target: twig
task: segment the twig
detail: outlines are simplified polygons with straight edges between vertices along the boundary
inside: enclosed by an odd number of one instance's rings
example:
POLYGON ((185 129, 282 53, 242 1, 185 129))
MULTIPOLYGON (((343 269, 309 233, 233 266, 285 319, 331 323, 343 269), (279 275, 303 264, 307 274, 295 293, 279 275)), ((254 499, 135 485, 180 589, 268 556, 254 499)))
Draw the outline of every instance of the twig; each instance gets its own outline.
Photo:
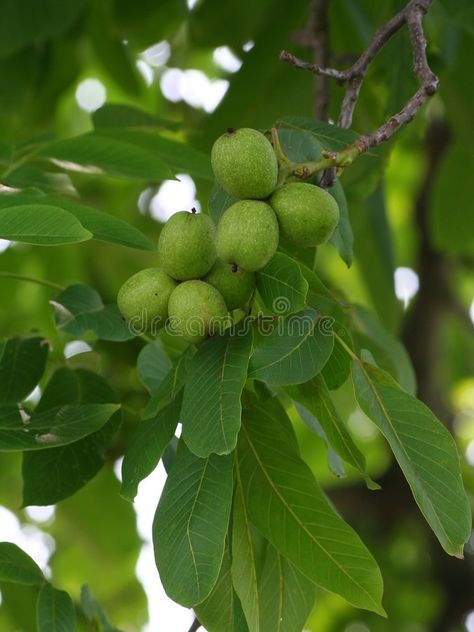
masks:
MULTIPOLYGON (((329 0, 312 0, 311 7, 310 25, 312 36, 312 48, 315 61, 325 67, 329 59, 329 37, 328 18, 329 0)), ((316 94, 315 105, 315 115, 318 120, 328 120, 330 97, 330 92, 329 77, 320 74, 316 74, 315 81, 315 90, 316 94)))
POLYGON ((426 41, 422 24, 423 17, 433 0, 410 0, 406 6, 388 22, 377 30, 367 48, 347 70, 339 70, 304 61, 285 51, 281 52, 280 59, 302 69, 308 70, 321 77, 334 79, 339 85, 347 85, 346 92, 342 102, 337 125, 342 128, 349 128, 352 124, 353 115, 363 81, 370 65, 385 45, 397 31, 405 25, 407 26, 413 51, 413 71, 422 84, 417 91, 406 103, 402 109, 372 133, 360 136, 353 144, 338 152, 326 152, 322 160, 302 165, 294 175, 305 178, 320 170, 331 168, 326 176, 324 184, 329 187, 335 179, 335 168, 341 169, 352 163, 355 158, 372 148, 390 139, 400 127, 411 121, 422 106, 438 89, 439 81, 429 66, 426 54, 426 41))
POLYGON ((41 285, 57 291, 63 291, 64 287, 51 281, 46 280, 17 273, 5 272, 0 272, 0 278, 7 278, 12 279, 29 282, 41 285))

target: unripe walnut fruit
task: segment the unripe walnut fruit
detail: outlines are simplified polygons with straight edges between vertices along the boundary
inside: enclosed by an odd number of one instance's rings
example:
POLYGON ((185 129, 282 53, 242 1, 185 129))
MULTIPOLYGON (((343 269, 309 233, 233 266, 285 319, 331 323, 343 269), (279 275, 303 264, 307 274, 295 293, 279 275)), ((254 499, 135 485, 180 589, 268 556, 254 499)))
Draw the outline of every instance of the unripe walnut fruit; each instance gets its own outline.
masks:
POLYGON ((211 162, 215 177, 224 190, 236 197, 243 199, 262 199, 268 197, 277 186, 278 168, 277 160, 271 144, 263 134, 249 127, 236 130, 230 129, 215 141, 211 154, 211 162))
POLYGON ((158 241, 158 253, 160 264, 165 272, 174 279, 182 281, 201 278, 209 271, 216 259, 216 253, 214 241, 215 237, 215 225, 209 216, 196 212, 193 208, 192 212, 183 211, 173 214, 163 228, 158 241))
POLYGON ((136 333, 148 331, 154 332, 165 324, 168 314, 168 301, 173 290, 177 287, 177 283, 160 268, 150 268, 139 271, 131 277, 123 284, 118 293, 117 300, 118 307, 122 315, 134 328, 136 333))
POLYGON ((317 246, 327 241, 331 236, 339 221, 339 208, 334 198, 325 190, 312 184, 296 182, 287 184, 276 190, 269 202, 276 214, 282 235, 287 240, 299 246, 317 246))
POLYGON ((204 280, 218 290, 222 295, 229 311, 244 306, 250 298, 255 288, 255 273, 244 270, 235 264, 224 262, 218 259, 204 280))
POLYGON ((226 262, 235 264, 249 272, 256 271, 264 267, 273 256, 278 246, 279 236, 278 223, 275 214, 270 206, 264 202, 253 200, 243 200, 234 204, 225 211, 218 224, 216 239, 216 247, 219 258, 226 262))
POLYGON ((224 329, 230 325, 230 319, 224 299, 217 289, 202 280, 191 280, 180 283, 171 294, 168 305, 169 317, 169 326, 172 333, 180 335, 189 342, 197 344, 203 340, 210 334, 214 335, 223 333, 224 329))

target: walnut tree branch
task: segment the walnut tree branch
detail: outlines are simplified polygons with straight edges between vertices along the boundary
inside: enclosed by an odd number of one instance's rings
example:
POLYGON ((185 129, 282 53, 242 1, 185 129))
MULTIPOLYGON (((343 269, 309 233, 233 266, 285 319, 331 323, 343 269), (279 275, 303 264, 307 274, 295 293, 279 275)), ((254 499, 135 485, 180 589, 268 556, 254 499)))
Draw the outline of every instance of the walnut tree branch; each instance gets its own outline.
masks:
MULTIPOLYGON (((281 52, 280 59, 302 69, 308 70, 326 78, 332 78, 340 85, 347 85, 346 92, 342 102, 337 125, 342 128, 350 128, 362 84, 369 66, 392 36, 406 24, 413 52, 413 70, 421 84, 418 90, 405 104, 402 109, 372 133, 360 136, 353 144, 338 152, 325 152, 322 159, 298 166, 293 173, 296 177, 305 178, 319 171, 333 167, 340 170, 352 163, 354 159, 376 146, 390 139, 400 127, 412 120, 423 105, 438 89, 439 81, 429 66, 426 54, 427 44, 423 29, 423 17, 433 0, 411 0, 400 12, 377 30, 367 48, 351 66, 343 71, 307 62, 298 58, 286 51, 281 52)), ((326 185, 332 184, 326 181, 326 185)))

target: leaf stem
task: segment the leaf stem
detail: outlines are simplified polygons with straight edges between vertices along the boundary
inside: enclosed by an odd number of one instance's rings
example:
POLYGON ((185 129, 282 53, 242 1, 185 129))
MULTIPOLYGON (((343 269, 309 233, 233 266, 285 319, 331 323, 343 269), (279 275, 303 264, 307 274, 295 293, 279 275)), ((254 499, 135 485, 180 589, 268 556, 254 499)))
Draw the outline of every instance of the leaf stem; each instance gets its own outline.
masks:
POLYGON ((354 360, 360 363, 360 359, 339 335, 333 331, 333 335, 337 340, 346 353, 354 360))
POLYGON ((63 291, 65 288, 62 286, 51 281, 46 280, 17 273, 7 272, 0 272, 0 278, 9 278, 24 281, 35 283, 58 291, 63 291))

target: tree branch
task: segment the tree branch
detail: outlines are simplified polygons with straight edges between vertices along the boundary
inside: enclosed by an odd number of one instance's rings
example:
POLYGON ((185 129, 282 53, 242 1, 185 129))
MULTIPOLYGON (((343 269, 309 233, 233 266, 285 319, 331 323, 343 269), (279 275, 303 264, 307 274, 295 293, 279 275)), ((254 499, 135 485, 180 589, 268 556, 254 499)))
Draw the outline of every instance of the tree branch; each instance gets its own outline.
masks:
POLYGON ((392 36, 406 24, 413 52, 413 71, 420 81, 421 85, 417 91, 406 103, 402 109, 372 133, 360 136, 353 144, 338 152, 325 152, 323 159, 302 166, 293 174, 301 178, 306 178, 318 171, 330 168, 330 177, 325 179, 325 186, 331 186, 335 176, 335 168, 343 169, 368 150, 388 140, 405 124, 409 123, 424 104, 438 89, 439 81, 429 66, 426 54, 427 44, 422 25, 423 17, 433 0, 410 0, 403 10, 376 31, 367 48, 347 70, 339 70, 304 61, 285 51, 281 52, 280 59, 291 64, 297 68, 308 70, 325 79, 332 78, 340 85, 347 85, 346 92, 342 102, 337 125, 342 128, 349 128, 352 124, 353 115, 358 99, 361 87, 369 66, 392 36))
POLYGON ((188 632, 197 632, 201 626, 200 622, 199 621, 196 616, 193 622, 190 628, 189 628, 188 632))

